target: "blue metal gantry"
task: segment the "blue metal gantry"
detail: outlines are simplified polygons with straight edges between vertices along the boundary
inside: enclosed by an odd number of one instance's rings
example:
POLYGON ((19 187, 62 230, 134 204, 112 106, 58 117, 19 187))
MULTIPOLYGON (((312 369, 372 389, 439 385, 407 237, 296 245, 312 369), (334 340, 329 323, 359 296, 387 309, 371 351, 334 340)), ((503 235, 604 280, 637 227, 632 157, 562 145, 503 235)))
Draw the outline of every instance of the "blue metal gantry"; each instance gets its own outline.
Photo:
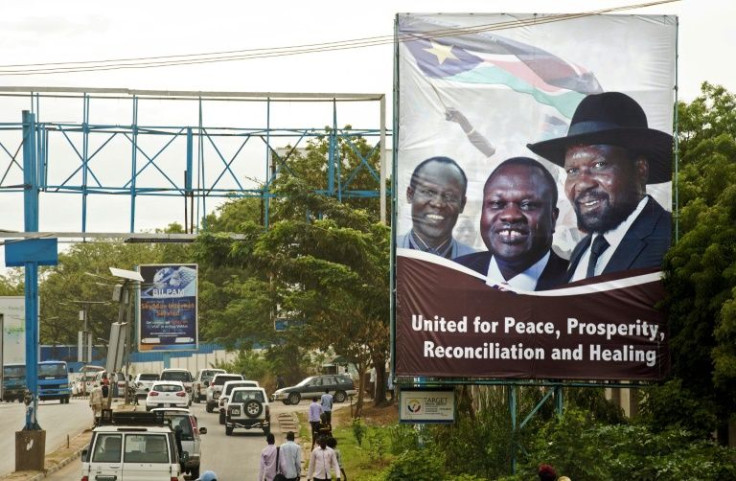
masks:
POLYGON ((80 233, 94 232, 88 223, 90 197, 100 195, 129 197, 127 232, 134 233, 140 198, 149 197, 180 197, 191 221, 186 231, 196 233, 215 198, 236 197, 255 197, 264 199, 264 224, 268 225, 268 208, 272 184, 290 155, 312 138, 327 137, 329 142, 328 165, 323 193, 340 199, 360 197, 381 197, 381 217, 385 221, 386 136, 385 117, 385 96, 381 94, 329 94, 160 91, 87 88, 0 87, 0 193, 23 192, 26 188, 37 189, 43 201, 53 194, 75 194, 82 197, 80 233), (26 186, 23 180, 24 160, 19 158, 24 149, 22 111, 30 111, 35 117, 32 137, 38 185, 26 186), (348 145, 361 161, 351 172, 341 172, 340 141, 348 145), (375 180, 375 188, 354 188, 353 180, 364 171, 375 180), (373 146, 368 156, 361 155, 354 142, 361 138, 373 146), (377 173, 367 160, 377 152, 381 157, 381 171, 377 173), (370 122, 374 128, 338 127, 338 111, 342 125, 370 122), (343 110, 350 111, 357 117, 350 120, 343 110), (81 118, 67 120, 80 112, 81 118))

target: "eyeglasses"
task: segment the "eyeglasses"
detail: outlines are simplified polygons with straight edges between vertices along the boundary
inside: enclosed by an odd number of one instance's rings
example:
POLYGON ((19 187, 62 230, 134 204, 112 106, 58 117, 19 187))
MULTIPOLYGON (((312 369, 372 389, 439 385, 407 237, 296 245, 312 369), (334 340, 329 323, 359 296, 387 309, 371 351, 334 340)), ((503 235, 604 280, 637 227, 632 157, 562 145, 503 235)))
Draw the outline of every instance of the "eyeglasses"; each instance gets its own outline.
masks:
POLYGON ((443 203, 450 205, 459 205, 461 202, 461 196, 453 192, 440 192, 434 189, 425 187, 417 187, 415 190, 415 196, 417 196, 423 201, 432 200, 430 201, 435 201, 439 200, 443 203))

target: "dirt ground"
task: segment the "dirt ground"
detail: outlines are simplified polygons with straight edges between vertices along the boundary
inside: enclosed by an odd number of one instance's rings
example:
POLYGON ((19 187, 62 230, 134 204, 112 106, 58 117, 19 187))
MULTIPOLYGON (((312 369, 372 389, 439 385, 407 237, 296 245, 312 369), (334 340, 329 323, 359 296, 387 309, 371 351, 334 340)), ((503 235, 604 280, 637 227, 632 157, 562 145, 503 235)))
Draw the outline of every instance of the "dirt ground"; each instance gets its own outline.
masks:
MULTIPOLYGON (((398 423, 398 407, 396 403, 392 403, 388 405, 379 407, 375 407, 372 400, 366 400, 363 408, 362 417, 366 424, 373 425, 388 425, 398 423)), ((335 412, 333 424, 344 426, 348 425, 352 422, 351 417, 351 410, 347 409, 340 409, 335 412)))

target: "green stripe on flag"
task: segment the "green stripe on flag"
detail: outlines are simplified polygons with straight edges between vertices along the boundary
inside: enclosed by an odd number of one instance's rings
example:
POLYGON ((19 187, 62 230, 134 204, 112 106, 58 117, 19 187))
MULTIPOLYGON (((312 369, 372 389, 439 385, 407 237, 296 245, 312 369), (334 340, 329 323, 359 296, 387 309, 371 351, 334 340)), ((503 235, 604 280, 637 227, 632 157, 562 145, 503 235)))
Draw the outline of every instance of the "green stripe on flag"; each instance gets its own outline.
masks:
POLYGON ((555 108, 564 116, 568 119, 572 117, 577 106, 586 95, 573 91, 567 91, 557 94, 548 94, 538 89, 526 82, 504 70, 499 68, 485 65, 453 76, 446 77, 443 79, 456 82, 478 84, 499 84, 504 85, 517 92, 530 95, 538 102, 555 108))

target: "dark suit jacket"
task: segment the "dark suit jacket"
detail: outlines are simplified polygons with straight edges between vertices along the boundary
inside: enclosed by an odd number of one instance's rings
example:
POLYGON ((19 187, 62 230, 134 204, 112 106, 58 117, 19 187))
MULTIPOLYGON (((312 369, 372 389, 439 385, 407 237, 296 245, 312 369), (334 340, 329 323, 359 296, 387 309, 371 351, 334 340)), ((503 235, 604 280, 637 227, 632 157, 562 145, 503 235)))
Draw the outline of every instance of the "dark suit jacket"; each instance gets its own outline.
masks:
MULTIPOLYGON (((568 261, 560 257, 551 250, 549 259, 537 282, 536 291, 553 289, 566 282, 567 278, 566 273, 568 261)), ((491 258, 491 251, 484 251, 455 258, 454 261, 478 272, 485 276, 488 272, 491 258)))
MULTIPOLYGON (((627 232, 605 268, 603 274, 641 268, 661 267, 664 254, 670 246, 671 238, 671 214, 661 207, 657 201, 649 196, 647 204, 627 232)), ((575 271, 582 255, 589 246, 592 236, 588 235, 577 244, 571 256, 568 274, 568 280, 575 271)))

